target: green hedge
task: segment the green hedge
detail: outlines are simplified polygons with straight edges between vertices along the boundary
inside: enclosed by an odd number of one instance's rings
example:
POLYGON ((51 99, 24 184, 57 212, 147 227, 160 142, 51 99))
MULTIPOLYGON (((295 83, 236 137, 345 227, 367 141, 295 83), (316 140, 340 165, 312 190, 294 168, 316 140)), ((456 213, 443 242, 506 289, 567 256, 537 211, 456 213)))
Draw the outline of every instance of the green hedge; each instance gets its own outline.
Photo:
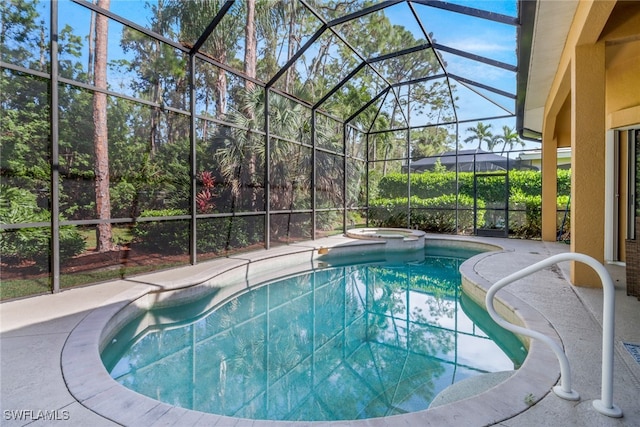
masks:
POLYGON ((510 209, 509 224, 510 232, 518 237, 527 238, 540 237, 541 233, 542 218, 541 213, 541 195, 531 195, 517 194, 511 196, 509 208, 510 209))
MULTIPOLYGON (((444 172, 411 173, 411 225, 427 231, 442 232, 452 232, 455 226, 455 194, 459 191, 459 201, 458 224, 462 229, 471 230, 473 225, 474 174, 470 172, 458 172, 456 184, 456 172, 444 172), (446 214, 445 209, 454 209, 446 214)), ((517 170, 508 172, 509 182, 509 220, 510 234, 523 238, 539 237, 541 232, 541 203, 542 177, 539 171, 521 171, 517 170)), ((380 197, 371 202, 370 221, 373 225, 384 226, 406 227, 407 215, 407 173, 392 173, 380 179, 378 190, 380 197)), ((505 198, 505 182, 503 176, 484 175, 477 183, 478 206, 483 209, 493 203, 503 203, 505 198)), ((557 211, 564 212, 569 198, 571 182, 571 170, 557 170, 557 186, 558 190, 557 211)), ((490 227, 491 219, 485 217, 484 212, 479 212, 477 227, 490 227)), ((565 215, 558 215, 558 230, 565 215)), ((565 219, 564 230, 568 229, 569 225, 565 219)))
MULTIPOLYGON (((456 194, 456 172, 428 172, 411 174, 411 195, 424 199, 434 198, 446 194, 456 194)), ((537 171, 525 171, 515 170, 508 173, 509 178, 510 196, 518 195, 533 196, 540 196, 542 189, 541 173, 537 171)), ((407 196, 407 173, 391 173, 380 179, 378 189, 380 198, 392 198, 407 196)), ((484 175, 478 182, 478 195, 488 202, 504 200, 504 178, 500 176, 493 177, 484 175)), ((470 172, 459 172, 458 177, 459 194, 474 198, 474 174, 470 172)), ((568 196, 570 192, 571 170, 557 170, 557 177, 558 194, 568 196)))
MULTIPOLYGON (((455 195, 445 195, 427 199, 421 199, 415 196, 411 198, 411 226, 425 231, 446 233, 455 232, 456 216, 456 204, 455 195)), ((534 238, 541 236, 541 196, 537 195, 532 196, 520 194, 510 197, 509 216, 510 234, 522 238, 534 238)), ((383 198, 375 199, 370 202, 369 219, 370 225, 376 227, 407 227, 407 197, 401 198, 383 198)), ((473 231, 473 198, 461 194, 458 203, 458 226, 460 230, 469 232, 473 231)), ((485 212, 486 203, 482 200, 478 200, 478 228, 489 227, 489 219, 485 219, 485 212)), ((557 209, 560 213, 565 211, 569 196, 559 196, 557 200, 557 209)), ((557 227, 560 228, 564 215, 559 214, 557 227)), ((569 219, 567 215, 564 226, 565 231, 569 229, 569 219)))
MULTIPOLYGON (((415 196, 411 197, 411 225, 421 230, 433 232, 456 232, 456 195, 444 195, 439 197, 424 199, 415 196)), ((407 197, 392 198, 380 198, 370 201, 369 220, 371 226, 382 227, 407 227, 407 197)), ((467 196, 461 195, 458 201, 458 228, 465 230, 473 230, 473 199, 467 196)), ((484 209, 484 201, 479 201, 479 208, 484 209)))
MULTIPOLYGON (((433 173, 411 174, 411 191, 412 195, 421 199, 427 199, 441 196, 445 194, 456 194, 455 172, 442 172, 440 173, 433 173)), ((380 199, 390 199, 398 197, 406 197, 407 193, 407 174, 399 173, 392 173, 381 178, 378 185, 379 195, 380 199)))
POLYGON ((563 170, 559 169, 557 172, 557 194, 560 196, 570 196, 571 190, 571 170, 563 170))
MULTIPOLYGON (((510 196, 509 217, 510 232, 516 236, 524 238, 540 237, 542 228, 542 224, 541 195, 531 196, 519 194, 510 196)), ((569 200, 569 196, 563 195, 559 195, 556 201, 556 209, 558 213, 556 223, 556 227, 559 232, 564 219, 564 231, 568 231, 570 226, 569 215, 564 218, 564 213, 567 207, 569 200)))

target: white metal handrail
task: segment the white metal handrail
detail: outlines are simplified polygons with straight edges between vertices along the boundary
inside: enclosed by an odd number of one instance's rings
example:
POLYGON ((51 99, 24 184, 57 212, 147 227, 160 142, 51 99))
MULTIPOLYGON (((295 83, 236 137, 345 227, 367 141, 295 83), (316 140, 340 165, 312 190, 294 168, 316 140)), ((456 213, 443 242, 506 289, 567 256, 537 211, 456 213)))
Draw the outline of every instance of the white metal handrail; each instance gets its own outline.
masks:
POLYGON ((622 417, 622 410, 612 402, 613 390, 614 325, 615 303, 615 289, 611 278, 604 266, 592 257, 584 254, 569 252, 552 256, 544 260, 527 267, 500 280, 491 286, 486 295, 485 301, 488 313, 500 326, 513 332, 543 341, 554 351, 560 363, 561 379, 561 385, 552 388, 556 395, 567 400, 579 400, 579 394, 571 388, 570 366, 566 355, 561 347, 549 337, 541 333, 509 323, 496 312, 493 303, 495 294, 502 288, 509 284, 545 268, 563 261, 577 261, 588 265, 596 271, 602 283, 603 291, 602 375, 601 399, 593 401, 593 406, 598 412, 611 417, 622 417))

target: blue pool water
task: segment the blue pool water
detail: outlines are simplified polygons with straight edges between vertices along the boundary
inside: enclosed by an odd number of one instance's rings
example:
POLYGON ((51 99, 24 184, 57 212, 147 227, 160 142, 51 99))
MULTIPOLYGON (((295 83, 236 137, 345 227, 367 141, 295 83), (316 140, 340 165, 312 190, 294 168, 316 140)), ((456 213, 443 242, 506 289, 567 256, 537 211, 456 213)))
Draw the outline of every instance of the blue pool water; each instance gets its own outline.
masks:
POLYGON ((145 316, 163 320, 142 330, 135 321, 120 332, 102 354, 105 365, 114 379, 132 390, 170 404, 200 411, 243 418, 281 420, 347 420, 388 416, 427 409, 434 397, 447 386, 466 378, 484 373, 516 369, 523 361, 527 354, 516 337, 494 324, 489 315, 460 291, 459 265, 467 258, 478 252, 429 249, 419 260, 331 266, 274 282, 243 293, 203 313, 207 299, 178 307, 159 309, 145 316))

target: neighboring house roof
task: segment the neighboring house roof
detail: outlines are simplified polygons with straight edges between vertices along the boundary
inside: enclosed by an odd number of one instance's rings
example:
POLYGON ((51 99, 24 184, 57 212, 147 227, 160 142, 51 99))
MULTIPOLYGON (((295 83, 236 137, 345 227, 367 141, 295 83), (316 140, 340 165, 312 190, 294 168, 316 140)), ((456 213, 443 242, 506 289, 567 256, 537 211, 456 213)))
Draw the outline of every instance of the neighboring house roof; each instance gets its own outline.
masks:
POLYGON ((517 160, 479 149, 465 149, 467 150, 448 151, 438 155, 427 157, 414 161, 409 162, 411 169, 415 171, 433 169, 437 162, 449 169, 455 170, 457 164, 459 171, 473 171, 474 161, 476 166, 475 171, 482 171, 506 170, 508 161, 511 165, 515 166, 517 160))

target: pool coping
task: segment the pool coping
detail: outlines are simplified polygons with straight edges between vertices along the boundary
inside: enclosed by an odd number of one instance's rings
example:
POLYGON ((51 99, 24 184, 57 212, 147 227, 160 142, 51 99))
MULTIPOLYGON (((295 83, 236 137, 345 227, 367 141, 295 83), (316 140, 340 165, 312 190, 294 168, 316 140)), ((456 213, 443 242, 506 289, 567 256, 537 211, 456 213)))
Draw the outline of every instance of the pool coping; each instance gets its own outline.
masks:
MULTIPOLYGON (((340 236, 232 256, 203 263, 128 279, 132 284, 131 288, 113 297, 102 306, 90 312, 71 332, 62 350, 61 364, 64 380, 70 393, 81 404, 90 410, 121 425, 184 424, 199 424, 223 426, 320 426, 333 425, 366 426, 412 425, 435 426, 460 425, 491 425, 511 418, 526 410, 549 393, 560 377, 559 366, 555 355, 549 347, 537 341, 528 342, 529 353, 523 365, 506 380, 474 396, 418 412, 373 419, 330 422, 322 421, 309 422, 254 420, 215 415, 173 406, 139 394, 121 385, 110 377, 100 358, 100 349, 118 328, 140 310, 155 304, 173 303, 177 299, 189 299, 216 285, 218 281, 245 278, 246 287, 293 271, 301 265, 308 269, 318 262, 318 252, 345 251, 363 256, 379 249, 375 242, 352 239, 340 236), (255 271, 262 271, 257 281, 255 271)), ((510 251, 496 242, 488 243, 459 236, 435 237, 427 236, 427 244, 436 240, 440 244, 492 247, 494 251, 475 255, 460 266, 465 292, 484 307, 484 295, 491 284, 476 272, 474 266, 497 251, 510 251)), ((501 290, 497 298, 496 310, 508 320, 541 332, 561 343, 558 334, 542 314, 507 290, 501 290)))

